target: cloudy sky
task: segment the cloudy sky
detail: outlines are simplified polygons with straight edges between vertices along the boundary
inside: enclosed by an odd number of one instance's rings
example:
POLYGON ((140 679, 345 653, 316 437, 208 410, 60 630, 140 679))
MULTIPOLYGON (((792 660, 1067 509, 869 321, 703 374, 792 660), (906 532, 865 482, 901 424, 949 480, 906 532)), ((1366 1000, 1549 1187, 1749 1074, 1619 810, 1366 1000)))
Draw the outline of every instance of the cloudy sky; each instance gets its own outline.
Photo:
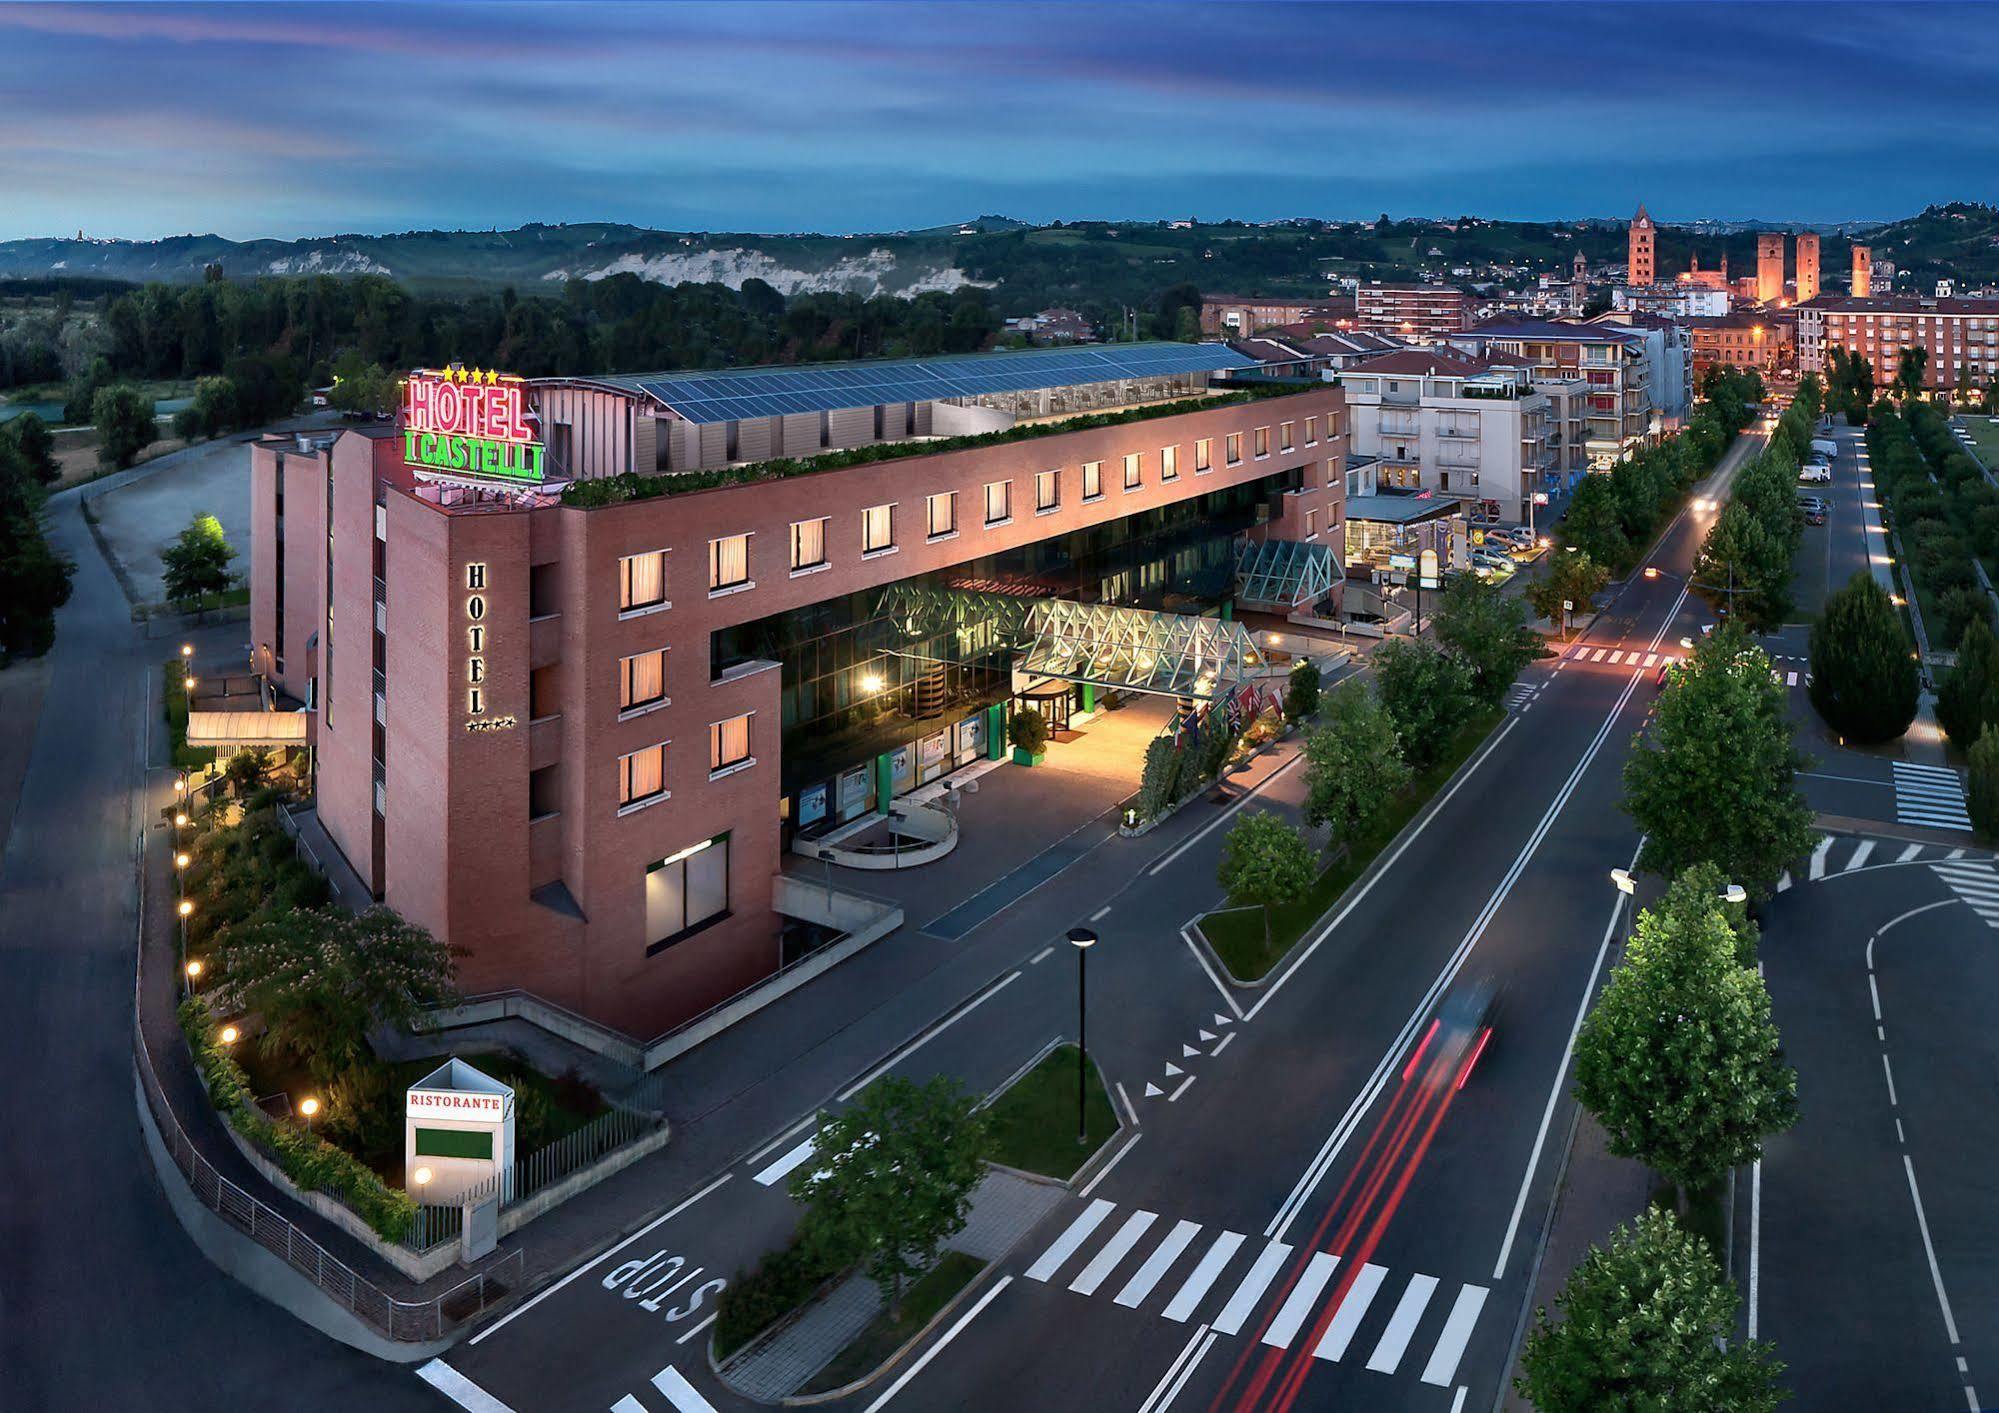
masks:
POLYGON ((1642 198, 1656 215, 1825 220, 1904 215, 1932 201, 1999 197, 1999 6, 1824 3, 1287 4, 957 3, 512 4, 0 4, 0 239, 76 232, 133 237, 212 231, 236 238, 610 219, 675 229, 852 231, 918 227, 992 211, 1027 219, 1420 215, 1625 216, 1642 198))

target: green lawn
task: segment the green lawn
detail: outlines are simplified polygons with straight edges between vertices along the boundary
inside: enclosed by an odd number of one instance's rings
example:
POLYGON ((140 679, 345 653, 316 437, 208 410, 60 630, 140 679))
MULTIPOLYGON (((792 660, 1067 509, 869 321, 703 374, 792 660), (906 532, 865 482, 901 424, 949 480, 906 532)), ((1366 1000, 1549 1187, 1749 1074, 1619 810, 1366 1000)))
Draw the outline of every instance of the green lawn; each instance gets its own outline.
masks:
POLYGON ((1978 457, 1988 469, 1999 469, 1999 425, 1990 417, 1980 414, 1958 416, 1955 421, 1969 436, 1974 444, 1978 457))
POLYGON ((1346 890, 1504 718, 1504 710, 1497 708, 1468 720, 1440 761, 1417 779, 1394 803, 1380 827, 1322 872, 1312 890, 1299 902, 1272 909, 1270 935, 1266 942, 1263 911, 1257 907, 1213 911, 1200 920, 1201 929, 1231 975, 1239 981, 1256 981, 1269 974, 1312 927, 1335 907, 1346 890))
POLYGON ((988 1110, 991 1127, 987 1157, 994 1162, 1066 1181, 1118 1128, 1117 1116, 1093 1062, 1084 1075, 1088 1141, 1077 1142, 1077 1073, 1080 1056, 1076 1046, 1059 1046, 999 1097, 988 1110))
POLYGON ((923 1329, 947 1303, 968 1285, 987 1264, 982 1260, 961 1252, 946 1251, 936 1266, 910 1286, 903 1296, 901 1317, 893 1320, 885 1306, 872 1322, 799 1392, 808 1394, 830 1392, 863 1378, 883 1364, 923 1329))

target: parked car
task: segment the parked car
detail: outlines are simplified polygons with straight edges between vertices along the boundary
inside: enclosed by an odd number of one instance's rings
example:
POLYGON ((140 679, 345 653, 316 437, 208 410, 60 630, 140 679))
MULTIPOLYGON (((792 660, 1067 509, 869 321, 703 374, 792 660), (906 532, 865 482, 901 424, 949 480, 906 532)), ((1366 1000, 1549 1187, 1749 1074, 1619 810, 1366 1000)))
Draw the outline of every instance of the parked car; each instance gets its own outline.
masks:
POLYGON ((1807 523, 1811 525, 1823 525, 1827 523, 1828 513, 1823 506, 1815 506, 1804 509, 1804 516, 1807 523))
POLYGON ((1838 445, 1836 441, 1825 438, 1815 438, 1810 442, 1809 451, 1815 454, 1821 454, 1829 460, 1835 458, 1838 453, 1838 445))
POLYGON ((1474 565, 1488 568, 1496 572, 1511 571, 1517 568, 1517 564, 1509 555, 1484 548, 1472 550, 1470 557, 1474 565))
POLYGON ((1829 483, 1832 479, 1831 467, 1821 464, 1809 463, 1800 469, 1798 476, 1799 483, 1818 484, 1829 483))

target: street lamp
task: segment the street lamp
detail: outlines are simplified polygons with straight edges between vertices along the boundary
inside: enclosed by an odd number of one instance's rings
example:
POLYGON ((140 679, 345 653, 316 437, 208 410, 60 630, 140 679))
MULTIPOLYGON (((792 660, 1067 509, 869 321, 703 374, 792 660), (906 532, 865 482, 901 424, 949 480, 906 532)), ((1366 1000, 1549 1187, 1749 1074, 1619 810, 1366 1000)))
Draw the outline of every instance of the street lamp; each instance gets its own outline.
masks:
POLYGON ((184 971, 191 984, 197 981, 203 973, 204 965, 199 958, 190 958, 184 965, 184 971))
POLYGON ((191 864, 191 857, 186 851, 175 853, 174 863, 176 870, 184 870, 191 864))
POLYGON ((226 1046, 233 1045, 240 1037, 240 1031, 234 1024, 223 1026, 219 1033, 219 1038, 222 1044, 226 1046))
POLYGON ((427 1188, 433 1177, 432 1169, 427 1166, 420 1166, 412 1172, 412 1179, 419 1189, 427 1188))
POLYGON ((174 816, 174 824, 176 828, 185 828, 189 822, 189 818, 184 811, 177 811, 174 816))
POLYGON ((191 694, 196 684, 196 677, 191 673, 187 673, 183 679, 184 689, 191 694))
POLYGON ((1724 901, 1732 905, 1741 905, 1747 901, 1748 895, 1743 885, 1731 881, 1724 890, 1722 896, 1724 901))
POLYGON ((1610 876, 1611 880, 1621 894, 1628 896, 1635 894, 1636 884, 1635 878, 1626 868, 1612 869, 1610 876))
POLYGON ((184 666, 190 663, 194 650, 192 643, 183 643, 180 649, 180 653, 184 663, 184 666))
POLYGON ((319 1112, 320 1102, 314 1097, 308 1096, 301 1100, 298 1106, 298 1111, 305 1120, 308 1131, 310 1131, 312 1118, 319 1112))
POLYGON ((1068 930, 1067 939, 1074 946, 1078 960, 1078 990, 1079 1054, 1077 1096, 1078 1100, 1078 1146, 1087 1144, 1086 1097, 1087 1053, 1086 1028, 1086 965, 1087 951, 1098 941, 1098 935, 1089 928, 1078 926, 1068 930))
POLYGON ((176 795, 184 795, 187 789, 187 783, 185 775, 175 777, 174 788, 176 795))

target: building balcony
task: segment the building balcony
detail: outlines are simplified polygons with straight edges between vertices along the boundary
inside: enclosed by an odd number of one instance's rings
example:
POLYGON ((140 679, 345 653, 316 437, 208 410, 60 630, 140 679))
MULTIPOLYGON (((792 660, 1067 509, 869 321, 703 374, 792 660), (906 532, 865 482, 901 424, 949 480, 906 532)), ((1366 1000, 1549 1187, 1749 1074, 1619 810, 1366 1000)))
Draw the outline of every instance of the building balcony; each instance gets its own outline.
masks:
POLYGON ((529 665, 531 670, 549 667, 562 659, 562 615, 548 614, 529 619, 529 665))

